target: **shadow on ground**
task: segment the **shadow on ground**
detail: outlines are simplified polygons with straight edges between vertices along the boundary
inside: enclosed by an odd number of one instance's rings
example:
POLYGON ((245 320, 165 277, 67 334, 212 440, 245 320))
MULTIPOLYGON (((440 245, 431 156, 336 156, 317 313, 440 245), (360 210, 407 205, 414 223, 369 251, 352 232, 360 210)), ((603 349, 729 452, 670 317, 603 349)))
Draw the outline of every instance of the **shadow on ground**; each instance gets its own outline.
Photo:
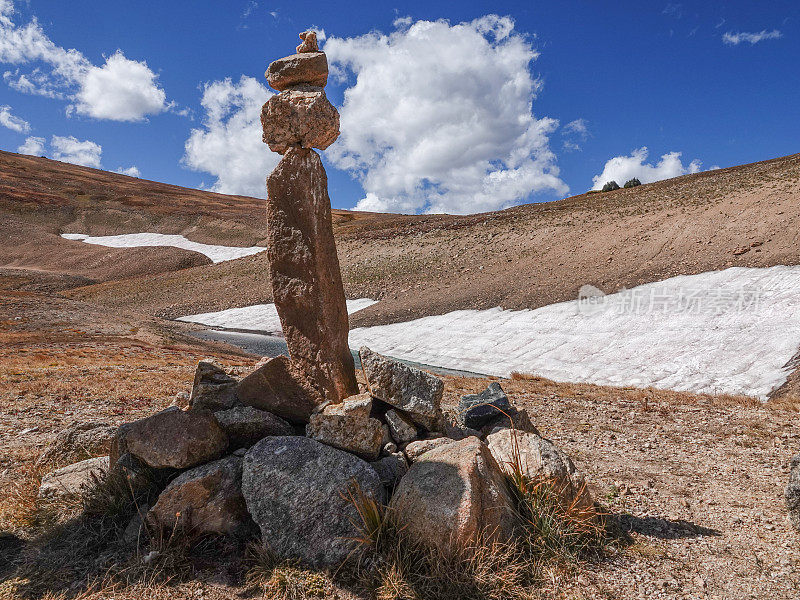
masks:
POLYGON ((615 517, 621 530, 629 533, 634 532, 645 536, 663 539, 682 539, 721 535, 720 531, 702 526, 683 520, 671 520, 659 517, 638 517, 628 514, 620 514, 615 517))

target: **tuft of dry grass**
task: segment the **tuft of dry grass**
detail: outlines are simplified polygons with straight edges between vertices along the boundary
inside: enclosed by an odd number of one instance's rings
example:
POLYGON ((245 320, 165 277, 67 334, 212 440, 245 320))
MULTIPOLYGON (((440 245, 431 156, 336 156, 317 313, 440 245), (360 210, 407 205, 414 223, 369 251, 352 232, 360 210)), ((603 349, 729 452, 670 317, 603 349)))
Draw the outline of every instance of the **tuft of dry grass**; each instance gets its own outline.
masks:
POLYGON ((249 568, 245 577, 247 583, 252 586, 257 586, 263 593, 264 599, 275 600, 305 600, 311 598, 324 598, 329 596, 333 586, 332 579, 325 573, 309 569, 302 568, 297 562, 281 560, 266 546, 260 542, 253 542, 247 546, 246 557, 249 568))

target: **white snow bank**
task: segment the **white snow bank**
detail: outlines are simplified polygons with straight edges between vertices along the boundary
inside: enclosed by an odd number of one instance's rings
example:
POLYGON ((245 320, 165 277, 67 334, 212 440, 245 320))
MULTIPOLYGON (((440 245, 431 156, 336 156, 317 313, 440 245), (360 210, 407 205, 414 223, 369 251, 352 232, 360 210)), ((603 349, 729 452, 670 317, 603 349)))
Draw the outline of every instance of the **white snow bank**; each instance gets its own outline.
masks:
POLYGON ((430 365, 507 377, 513 371, 535 374, 555 380, 625 386, 637 386, 697 392, 743 394, 762 398, 786 381, 789 371, 784 367, 798 351, 800 344, 800 267, 781 266, 768 268, 733 268, 691 276, 680 276, 607 296, 560 303, 533 310, 464 310, 402 323, 351 330, 350 346, 366 345, 377 352, 430 365))
MULTIPOLYGON (((273 332, 281 332, 281 324, 274 304, 260 304, 246 307, 230 309, 221 311, 181 317, 177 320, 233 329, 240 329, 273 332)), ((366 298, 351 300, 347 300, 347 307, 349 315, 376 303, 377 301, 366 298)))
POLYGON ((72 234, 66 233, 60 235, 65 239, 82 241, 87 243, 117 248, 166 246, 180 248, 197 252, 205 255, 215 263, 231 260, 255 254, 267 249, 259 246, 249 247, 236 247, 204 244, 191 241, 181 235, 172 235, 156 233, 142 233, 101 236, 89 236, 82 234, 72 234))
MULTIPOLYGON (((690 276, 681 276, 602 297, 589 297, 530 310, 463 310, 402 323, 351 330, 349 341, 352 349, 365 344, 376 351, 405 360, 451 369, 508 377, 513 370, 561 381, 658 388, 697 392, 743 394, 762 398, 786 381, 788 369, 784 368, 800 347, 800 267, 779 266, 768 268, 736 268, 690 276)), ((274 305, 262 305, 181 319, 223 327, 280 331, 274 305)), ((348 310, 355 313, 355 304, 372 300, 348 301, 348 310)))

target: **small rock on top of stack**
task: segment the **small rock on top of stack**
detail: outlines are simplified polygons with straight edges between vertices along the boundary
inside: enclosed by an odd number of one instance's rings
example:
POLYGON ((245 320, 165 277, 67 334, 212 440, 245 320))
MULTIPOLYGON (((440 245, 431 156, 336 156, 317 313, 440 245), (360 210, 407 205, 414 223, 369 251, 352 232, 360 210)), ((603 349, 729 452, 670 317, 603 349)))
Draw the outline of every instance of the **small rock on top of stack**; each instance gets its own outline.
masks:
POLYGON ((265 75, 270 86, 281 93, 274 96, 263 106, 262 113, 263 139, 273 151, 283 154, 291 147, 326 149, 339 137, 339 113, 328 100, 323 89, 327 82, 328 66, 325 54, 319 51, 315 32, 309 31, 299 34, 303 41, 297 48, 297 54, 279 59, 270 64, 265 75))

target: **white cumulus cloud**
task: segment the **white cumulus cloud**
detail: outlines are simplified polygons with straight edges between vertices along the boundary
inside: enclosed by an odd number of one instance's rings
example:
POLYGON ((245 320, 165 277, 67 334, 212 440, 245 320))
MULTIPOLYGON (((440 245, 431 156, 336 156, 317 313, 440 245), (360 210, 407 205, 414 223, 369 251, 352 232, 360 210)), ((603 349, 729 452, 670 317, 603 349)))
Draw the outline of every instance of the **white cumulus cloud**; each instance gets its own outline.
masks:
POLYGON ((68 113, 75 112, 95 118, 119 121, 137 121, 169 109, 164 90, 158 85, 157 78, 144 61, 128 60, 119 49, 111 55, 101 67, 95 66, 78 50, 61 48, 49 38, 36 18, 24 25, 14 24, 14 6, 10 0, 0 0, 0 62, 16 66, 15 70, 6 70, 2 76, 9 86, 18 91, 54 98, 70 99, 73 103, 67 109, 68 113), (23 72, 23 67, 33 67, 28 71, 23 72))
POLYGON ((10 106, 6 105, 2 105, 0 108, 0 125, 18 133, 29 133, 31 128, 29 123, 23 119, 14 115, 10 106))
POLYGON ((759 32, 726 32, 722 37, 724 43, 730 45, 738 45, 744 42, 749 43, 753 45, 759 42, 766 40, 778 39, 782 37, 782 33, 778 30, 763 30, 759 32))
POLYGON ((88 140, 81 141, 73 136, 62 137, 53 135, 51 140, 52 158, 59 161, 95 168, 100 168, 101 162, 102 147, 98 144, 88 140))
POLYGON ((641 183, 649 183, 701 171, 701 162, 696 159, 687 165, 683 165, 680 152, 672 152, 662 155, 660 161, 654 164, 646 163, 649 151, 646 146, 633 151, 630 156, 617 156, 610 159, 606 162, 603 172, 593 178, 593 189, 601 189, 606 182, 615 181, 621 186, 630 179, 635 178, 639 179, 641 183))
POLYGON ((17 152, 21 154, 36 156, 44 156, 46 140, 42 137, 31 136, 27 138, 23 144, 18 147, 17 152))
POLYGON ((157 85, 156 76, 148 67, 146 63, 127 59, 119 50, 108 58, 102 67, 91 66, 86 72, 81 81, 80 88, 75 96, 76 103, 74 108, 77 113, 95 118, 119 121, 136 121, 144 119, 146 115, 157 114, 167 109, 166 93, 157 85))
POLYGON ((138 178, 140 177, 140 171, 136 166, 132 166, 127 168, 120 167, 115 170, 116 173, 138 178))
POLYGON ((567 185, 560 179, 556 159, 549 147, 549 135, 557 128, 557 120, 532 116, 532 103, 542 84, 531 75, 530 64, 538 55, 526 37, 515 32, 513 19, 491 15, 453 26, 447 21, 416 21, 397 19, 394 31, 387 35, 375 32, 354 38, 329 37, 324 47, 332 66, 333 76, 343 80, 352 72, 356 83, 346 90, 341 115, 341 139, 325 152, 335 165, 358 176, 366 196, 356 204, 358 209, 383 211, 468 213, 500 209, 530 198, 535 192, 567 193, 567 185))
POLYGON ((266 177, 278 163, 280 155, 271 152, 263 142, 260 121, 261 107, 272 94, 253 77, 242 76, 236 84, 230 78, 205 84, 201 102, 205 115, 202 128, 192 129, 186 144, 182 163, 189 168, 211 174, 217 179, 209 189, 220 193, 246 195, 262 198, 266 196, 266 177))

